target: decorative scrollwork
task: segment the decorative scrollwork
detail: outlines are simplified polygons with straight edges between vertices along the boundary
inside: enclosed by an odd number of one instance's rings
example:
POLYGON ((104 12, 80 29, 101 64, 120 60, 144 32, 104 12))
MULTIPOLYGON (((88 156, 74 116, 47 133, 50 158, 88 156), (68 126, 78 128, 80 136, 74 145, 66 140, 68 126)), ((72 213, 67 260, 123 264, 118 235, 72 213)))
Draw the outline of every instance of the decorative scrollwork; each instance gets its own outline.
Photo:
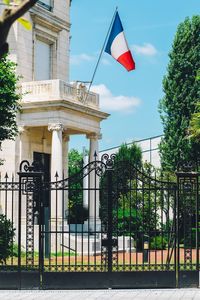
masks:
POLYGON ((106 166, 106 168, 111 169, 113 168, 115 162, 116 154, 112 154, 110 155, 105 153, 105 154, 102 155, 101 160, 106 166))
POLYGON ((23 160, 20 164, 20 172, 29 172, 30 165, 29 161, 25 160, 23 160))
POLYGON ((37 161, 33 161, 31 165, 30 165, 29 161, 25 160, 23 160, 20 165, 20 172, 27 172, 25 173, 32 172, 43 171, 43 167, 42 163, 37 161))
POLYGON ((94 171, 96 175, 100 177, 101 176, 103 175, 106 169, 106 164, 101 161, 93 161, 88 164, 78 173, 70 177, 59 181, 51 182, 49 187, 49 184, 45 183, 46 188, 56 189, 60 189, 67 188, 71 184, 77 183, 83 181, 81 180, 90 174, 90 173, 94 171))
POLYGON ((177 169, 178 171, 187 172, 191 172, 197 170, 198 164, 197 162, 192 161, 188 161, 186 162, 180 163, 177 165, 177 169))

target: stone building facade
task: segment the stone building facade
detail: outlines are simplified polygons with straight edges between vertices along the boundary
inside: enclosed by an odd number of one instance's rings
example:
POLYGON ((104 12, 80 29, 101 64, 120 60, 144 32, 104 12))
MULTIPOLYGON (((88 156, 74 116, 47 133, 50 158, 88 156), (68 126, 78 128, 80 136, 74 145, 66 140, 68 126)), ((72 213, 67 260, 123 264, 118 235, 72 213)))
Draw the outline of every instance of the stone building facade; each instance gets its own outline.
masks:
MULTIPOLYGON (((22 76, 20 86, 23 97, 21 103, 21 110, 18 114, 17 121, 19 134, 14 141, 6 141, 2 143, 2 150, 0 155, 4 162, 0 169, 1 179, 7 173, 9 177, 13 176, 18 180, 19 165, 22 160, 27 160, 31 162, 35 160, 43 163, 45 176, 45 181, 54 181, 56 172, 58 175, 58 180, 62 178, 64 172, 65 179, 68 175, 68 145, 71 135, 84 135, 89 141, 90 158, 93 159, 95 151, 98 153, 98 141, 101 137, 100 122, 110 116, 106 113, 101 111, 99 105, 99 95, 88 91, 82 83, 69 84, 69 59, 70 37, 70 0, 40 0, 25 16, 32 24, 32 30, 25 30, 20 23, 16 22, 11 29, 9 36, 10 55, 11 59, 17 63, 17 73, 22 76)), ((48 208, 46 222, 51 218, 52 224, 55 217, 54 200, 54 196, 52 193, 51 198, 52 207, 51 214, 48 208)), ((65 213, 67 205, 67 192, 66 197, 64 212, 60 201, 58 204, 57 217, 62 218, 65 213)), ((26 227, 26 208, 24 203, 24 207, 22 207, 22 225, 26 227)), ((4 207, 5 199, 0 194, 0 209, 4 211, 4 207)), ((25 229, 22 229, 23 234, 22 243, 25 244, 25 229)), ((10 217, 11 212, 8 211, 6 216, 10 217)), ((93 219, 92 207, 90 210, 91 216, 93 219)), ((14 218, 17 225, 17 213, 14 218)), ((17 211, 17 201, 16 204, 15 211, 17 211)))
POLYGON ((4 161, 4 165, 0 167, 1 174, 7 173, 16 175, 21 161, 25 159, 31 161, 35 159, 41 160, 46 163, 47 172, 51 173, 51 177, 54 178, 56 170, 60 177, 64 169, 65 176, 67 176, 67 166, 68 144, 71 135, 77 134, 81 134, 90 140, 90 146, 91 158, 93 153, 98 147, 98 140, 101 136, 100 129, 100 122, 108 117, 108 114, 100 111, 99 104, 99 95, 90 92, 88 95, 86 88, 81 83, 69 84, 69 59, 70 37, 70 0, 40 0, 25 16, 32 24, 32 30, 27 30, 22 27, 20 23, 16 22, 12 28, 9 35, 10 55, 11 59, 17 63, 17 71, 21 77, 21 87, 23 95, 21 106, 21 111, 17 118, 19 133, 15 141, 5 141, 2 145, 1 157, 4 161))

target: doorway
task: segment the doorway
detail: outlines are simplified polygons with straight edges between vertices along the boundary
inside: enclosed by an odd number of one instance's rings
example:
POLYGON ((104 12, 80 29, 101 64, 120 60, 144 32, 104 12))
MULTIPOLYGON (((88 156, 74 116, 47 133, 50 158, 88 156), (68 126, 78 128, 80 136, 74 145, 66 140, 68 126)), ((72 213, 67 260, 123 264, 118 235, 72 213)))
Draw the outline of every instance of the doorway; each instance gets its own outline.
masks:
MULTIPOLYGON (((33 152, 33 161, 38 163, 44 173, 43 178, 44 182, 50 182, 51 175, 50 171, 50 167, 51 155, 46 153, 37 152, 33 152)), ((43 196, 44 216, 44 220, 45 232, 48 232, 49 230, 50 210, 50 191, 48 190, 44 190, 43 192, 43 196)), ((48 257, 49 253, 49 235, 47 234, 45 234, 45 257, 48 257)))

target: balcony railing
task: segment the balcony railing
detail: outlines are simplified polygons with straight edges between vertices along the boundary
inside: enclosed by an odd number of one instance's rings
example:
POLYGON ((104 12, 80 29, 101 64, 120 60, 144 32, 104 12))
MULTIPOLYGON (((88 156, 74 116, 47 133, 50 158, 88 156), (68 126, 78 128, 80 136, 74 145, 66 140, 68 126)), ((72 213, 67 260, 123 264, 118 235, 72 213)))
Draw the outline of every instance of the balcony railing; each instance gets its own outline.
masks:
POLYGON ((99 95, 91 92, 88 93, 86 88, 84 85, 76 83, 72 84, 69 84, 61 80, 57 80, 38 81, 26 82, 22 83, 22 90, 23 98, 22 102, 35 102, 40 101, 63 100, 69 101, 75 103, 81 104, 81 105, 97 109, 99 109, 99 95))

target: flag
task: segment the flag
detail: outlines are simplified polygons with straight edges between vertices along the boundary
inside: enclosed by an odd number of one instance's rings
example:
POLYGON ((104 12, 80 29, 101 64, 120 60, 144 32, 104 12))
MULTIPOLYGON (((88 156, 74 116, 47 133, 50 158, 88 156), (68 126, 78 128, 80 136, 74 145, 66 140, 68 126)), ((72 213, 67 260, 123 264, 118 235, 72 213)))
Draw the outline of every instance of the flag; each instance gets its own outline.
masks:
POLYGON ((130 51, 125 37, 123 27, 118 13, 117 11, 115 17, 111 30, 106 47, 105 46, 105 51, 109 54, 127 69, 127 71, 130 71, 135 69, 135 63, 133 59, 132 55, 130 51))

